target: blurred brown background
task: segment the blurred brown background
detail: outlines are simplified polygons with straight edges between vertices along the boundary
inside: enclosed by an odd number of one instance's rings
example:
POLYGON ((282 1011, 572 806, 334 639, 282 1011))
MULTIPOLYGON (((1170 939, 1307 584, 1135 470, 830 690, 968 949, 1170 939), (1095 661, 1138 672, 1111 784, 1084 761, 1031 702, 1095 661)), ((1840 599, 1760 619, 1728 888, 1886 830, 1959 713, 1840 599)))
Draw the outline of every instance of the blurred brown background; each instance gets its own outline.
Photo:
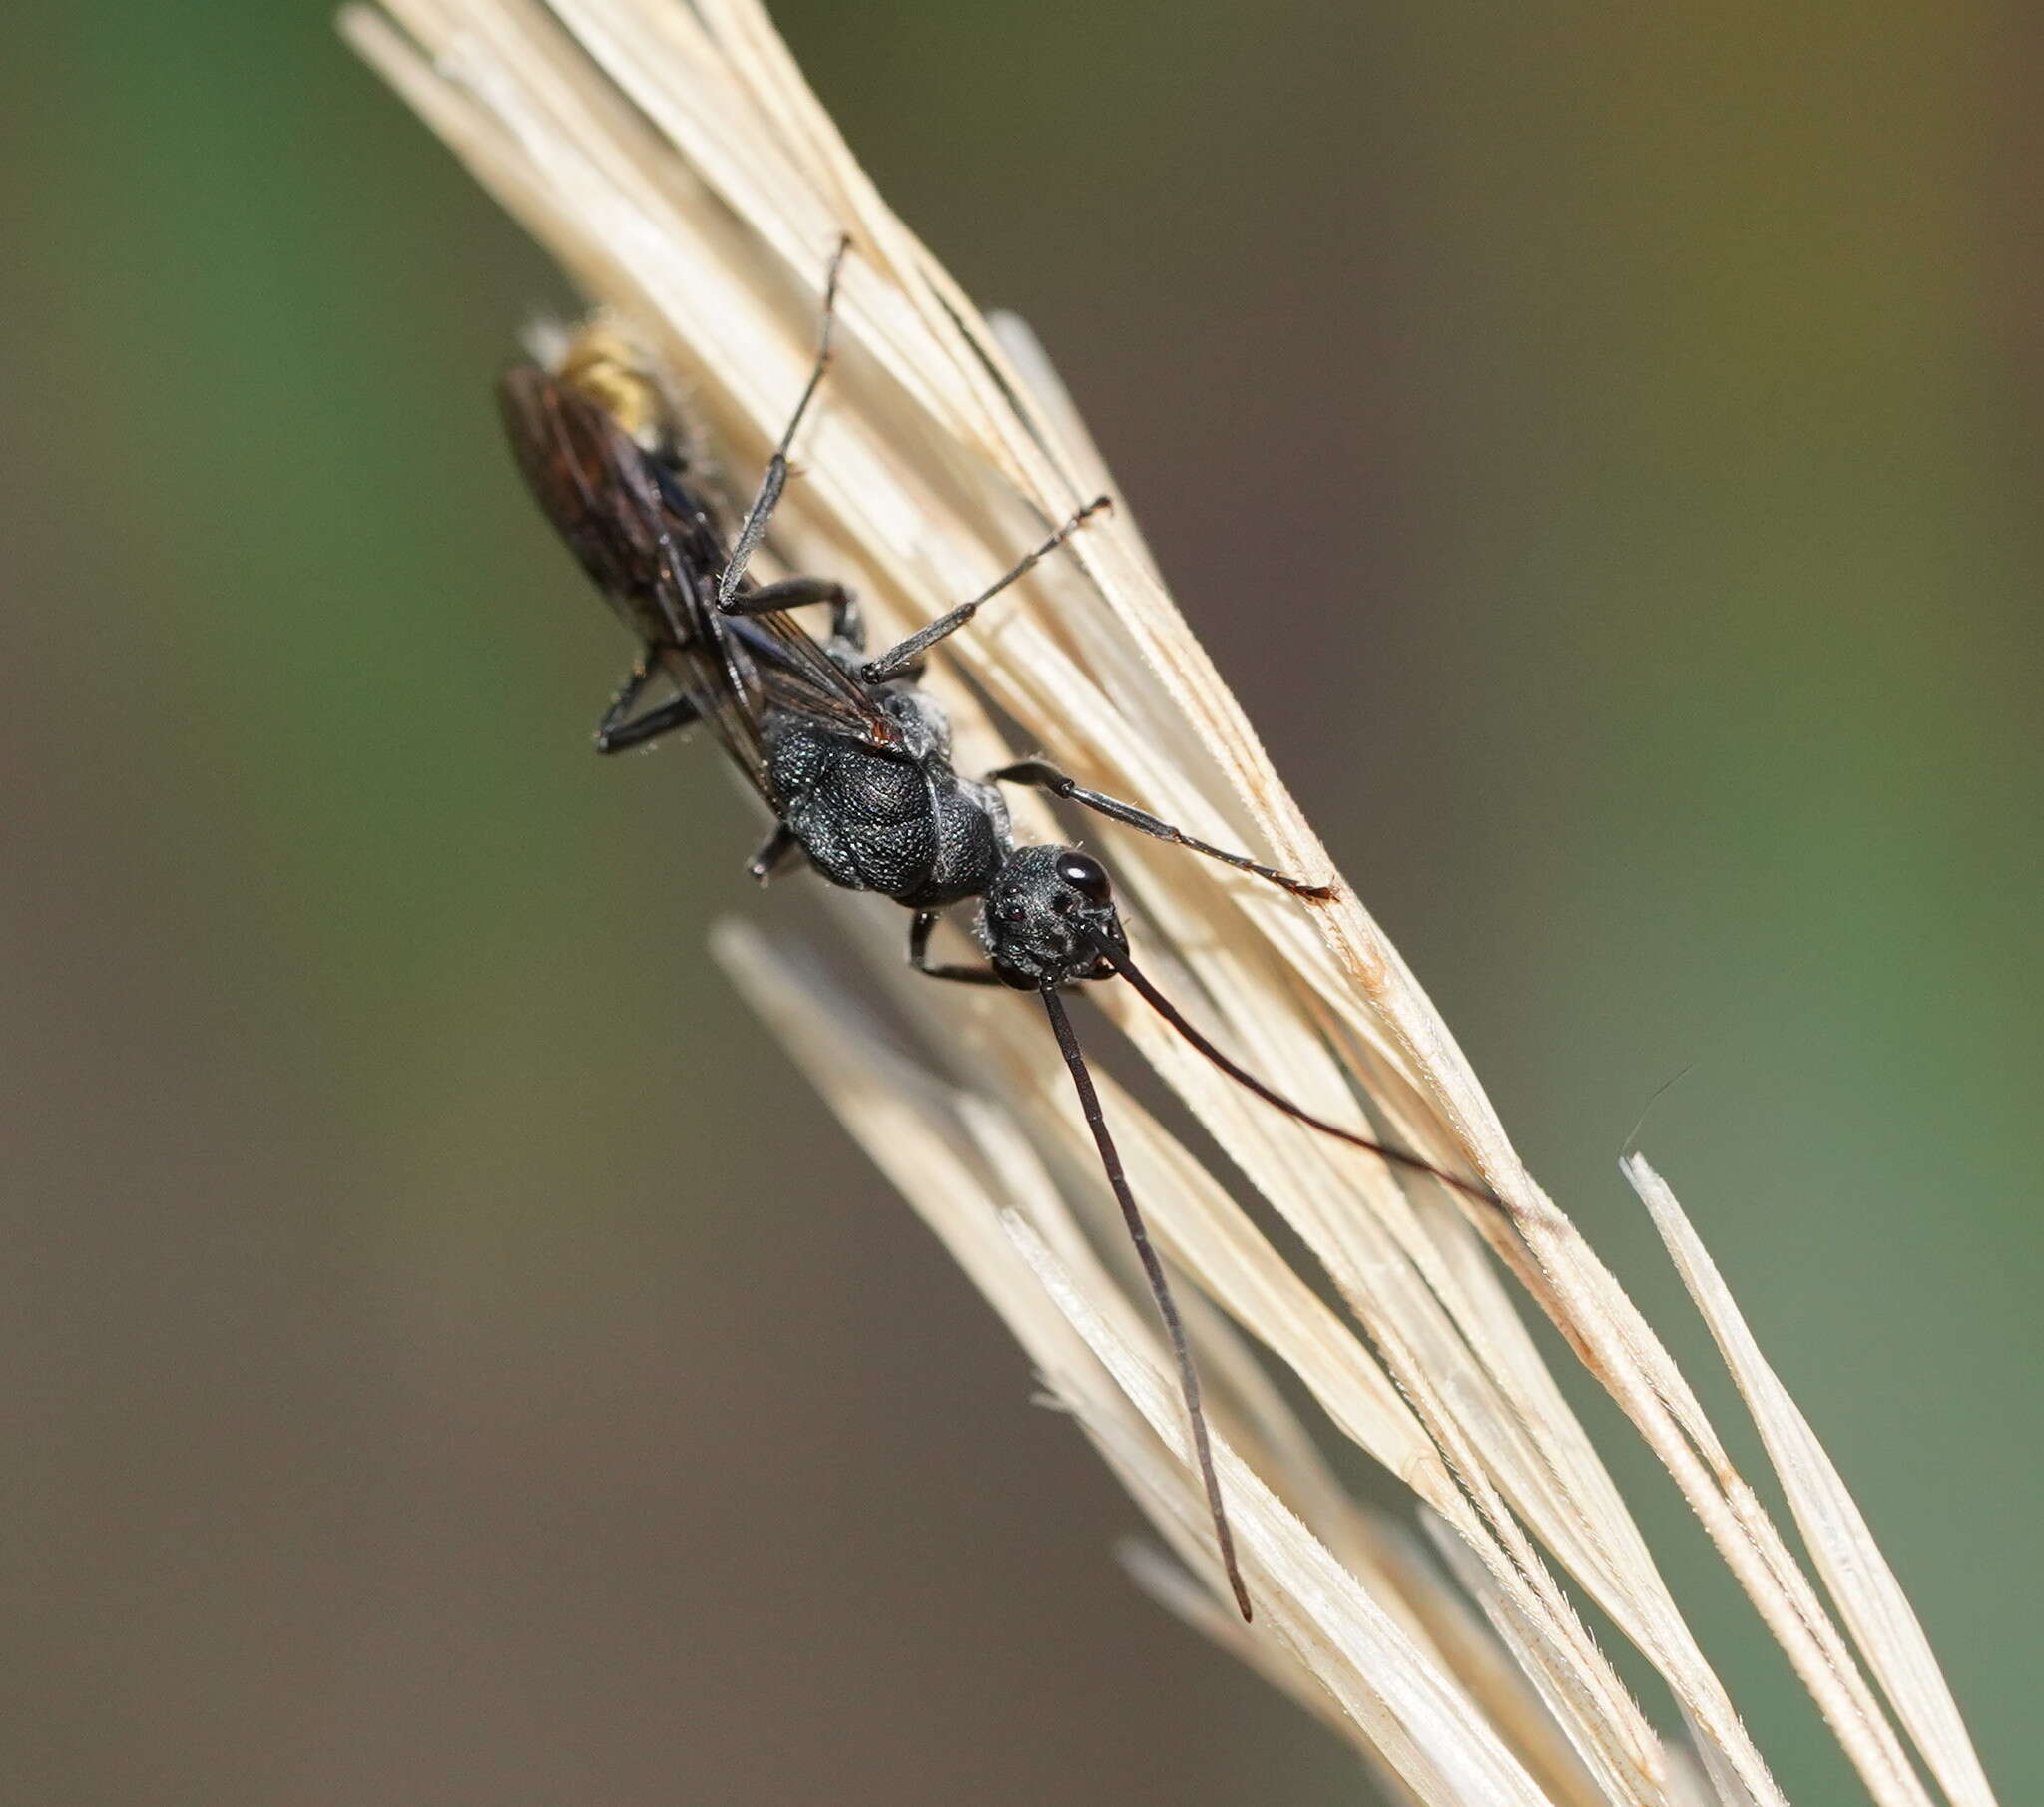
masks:
MULTIPOLYGON (((31 1804, 1205 1803, 1367 1799, 1340 1748, 1136 1597, 1107 1554, 1135 1517, 1029 1387, 1016 1353, 746 1017, 702 953, 718 913, 803 914, 743 881, 751 824, 706 754, 600 764, 585 735, 628 653, 534 519, 496 441, 488 378, 555 278, 331 36, 323 4, 30 3, 0 75, 8 131, 4 619, 4 1240, 0 1797, 31 1804)), ((780 21, 883 188, 976 294, 1025 311, 1056 354, 1185 600, 1333 848, 1449 1015, 1535 1164, 1702 1369, 1708 1357, 1611 1162, 1654 1088, 1693 1061, 1646 1132, 1911 1588, 2008 1802, 2037 1798, 2038 1280, 2040 445, 2039 15, 1905 1, 1773 7, 1109 4, 784 0, 780 21)), ((1807 1708, 1663 1483, 1591 1401, 1755 1729, 1798 1800, 1852 1799, 1807 1708)))

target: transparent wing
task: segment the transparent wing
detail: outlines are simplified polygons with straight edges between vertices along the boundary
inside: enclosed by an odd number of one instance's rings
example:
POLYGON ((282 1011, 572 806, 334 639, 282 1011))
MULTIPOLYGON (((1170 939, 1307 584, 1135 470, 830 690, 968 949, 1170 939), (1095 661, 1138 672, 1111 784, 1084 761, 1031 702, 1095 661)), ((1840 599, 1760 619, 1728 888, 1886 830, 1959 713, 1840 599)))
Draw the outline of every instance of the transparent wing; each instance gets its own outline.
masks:
POLYGON ((882 746, 896 742, 898 731, 879 705, 879 694, 850 676, 785 612, 727 618, 714 605, 727 550, 710 511, 677 470, 646 453, 594 399, 532 365, 512 368, 499 382, 499 400, 517 463, 545 513, 630 631, 655 653, 660 668, 711 728, 770 808, 780 807, 770 782, 762 729, 767 714, 781 709, 882 746))

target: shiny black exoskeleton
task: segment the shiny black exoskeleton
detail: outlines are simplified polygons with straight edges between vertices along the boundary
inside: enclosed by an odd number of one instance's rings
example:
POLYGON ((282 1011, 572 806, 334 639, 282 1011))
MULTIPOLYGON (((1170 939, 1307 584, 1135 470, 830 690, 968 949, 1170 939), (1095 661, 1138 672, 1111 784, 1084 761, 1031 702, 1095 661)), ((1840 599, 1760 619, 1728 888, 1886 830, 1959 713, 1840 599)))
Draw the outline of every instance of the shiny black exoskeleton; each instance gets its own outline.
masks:
MULTIPOLYGON (((881 747, 788 710, 776 710, 763 725, 769 777, 779 797, 781 817, 811 864, 826 880, 848 888, 880 892, 911 908, 938 908, 986 892, 1007 853, 1010 841, 1009 816, 997 787, 960 778, 951 767, 949 722, 931 696, 910 686, 895 684, 877 699, 898 730, 898 745, 881 747)), ((839 658, 842 640, 825 648, 839 658)))
POLYGON ((984 896, 975 930, 998 978, 1021 989, 1112 976, 1115 957, 1129 951, 1105 868, 1088 854, 1071 847, 1033 845, 1014 849, 984 896))
MULTIPOLYGON (((1095 799, 1037 760, 1003 768, 983 782, 961 777, 952 766, 949 721, 933 697, 906 679, 883 683, 876 702, 898 732, 891 745, 824 723, 793 708, 769 708, 760 727, 783 841, 762 858, 773 862, 799 852, 820 875, 843 888, 878 892, 913 910, 909 957, 930 976, 977 983, 989 977, 1025 991, 1113 976, 1112 954, 1128 951, 1105 867, 1075 846, 1016 845, 998 780, 1041 783, 1085 801, 1095 799), (929 963, 928 939, 945 907, 980 898, 971 931, 988 958, 987 968, 929 963)), ((825 642, 824 654, 853 678, 893 656, 869 663, 856 627, 825 642)), ((1154 821, 1133 808, 1099 797, 1114 813, 1154 821)))
POLYGON ((836 886, 886 895, 910 910, 909 960, 932 977, 1032 991, 1040 997, 1173 1349, 1223 1568, 1245 1618, 1251 1610, 1214 1465, 1196 1371, 1178 1310, 1125 1174, 1060 992, 1075 983, 1121 976, 1200 1054, 1270 1105, 1315 1129, 1496 1207, 1489 1190, 1303 1111, 1236 1064, 1165 998, 1132 961, 1106 869, 1076 846, 1016 845, 1000 785, 1024 784, 1314 899, 1331 892, 1192 837, 1139 807, 1082 787, 1042 758, 1024 759, 972 780, 954 770, 948 718, 918 682, 929 651, 1072 535, 1107 499, 1090 503, 988 589, 877 656, 868 656, 859 609, 840 584, 807 576, 757 585, 746 574, 786 481, 789 444, 826 370, 841 246, 828 278, 817 363, 736 539, 728 544, 691 480, 665 389, 614 331, 590 327, 551 369, 524 364, 505 374, 498 393, 515 455, 541 507, 644 650, 596 731, 599 750, 616 752, 690 725, 707 726, 754 785, 774 825, 750 870, 762 882, 798 857, 836 886), (944 909, 977 898, 972 929, 986 964, 932 964, 928 943, 944 909), (790 614, 809 605, 831 609, 828 637, 816 640, 790 614), (673 686, 672 698, 640 712, 636 705, 657 673, 673 686))
POLYGON ((945 979, 1040 989, 1110 976, 1127 949, 1104 868, 1074 847, 1016 847, 1000 784, 1026 784, 1311 897, 1326 891, 1196 839, 1139 807, 1082 787, 1043 759, 1021 760, 973 780, 955 772, 945 712, 918 683, 930 651, 1109 504, 1091 502, 988 589, 877 656, 869 656, 860 610, 840 584, 807 576, 756 585, 746 571, 785 483, 787 448, 828 361, 828 308, 816 370, 736 540, 728 546, 679 449, 684 439, 660 383, 608 326, 587 329, 552 370, 519 365, 500 382, 500 398, 514 450, 538 501, 645 651, 596 732, 603 752, 643 745, 676 728, 707 724, 755 785, 775 825, 751 868, 762 882, 797 856, 839 887, 883 893, 913 911, 909 956, 919 970, 945 979), (988 965, 932 964, 927 949, 940 912, 973 897, 982 900, 971 927, 988 965), (810 605, 829 608, 829 633, 818 641, 790 613, 810 605), (673 698, 639 712, 639 697, 658 673, 673 684, 673 698))

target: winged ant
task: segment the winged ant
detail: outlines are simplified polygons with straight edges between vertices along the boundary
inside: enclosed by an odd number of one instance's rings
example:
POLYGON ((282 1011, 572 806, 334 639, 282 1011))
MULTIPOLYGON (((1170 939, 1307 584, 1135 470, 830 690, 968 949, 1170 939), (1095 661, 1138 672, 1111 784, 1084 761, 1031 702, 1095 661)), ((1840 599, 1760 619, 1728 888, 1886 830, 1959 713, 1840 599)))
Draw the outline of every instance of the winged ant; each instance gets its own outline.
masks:
POLYGON ((499 380, 498 398, 515 458, 540 507, 641 646, 641 654, 596 729, 597 750, 615 754, 686 726, 707 726, 755 788, 774 823, 749 870, 761 884, 799 859, 838 887, 882 893, 911 910, 907 957, 929 978, 1034 992, 1042 1003, 1171 1346, 1220 1557, 1245 1621, 1253 1614, 1213 1458, 1198 1374, 1175 1299, 1128 1181, 1061 992, 1079 983, 1121 977, 1205 1059, 1283 1115, 1491 1205, 1493 1194, 1424 1160, 1312 1116, 1241 1067, 1189 1021, 1133 962, 1106 868, 1077 846, 1016 844, 1000 785, 1025 785, 1266 880, 1304 900, 1326 900, 1332 891, 1197 839, 1138 806, 1080 786, 1043 757, 1021 760, 972 780, 953 769, 948 717, 919 683, 930 652, 1110 504, 1104 496, 1086 505, 982 592, 881 653, 870 653, 856 599, 837 582, 803 575, 758 584, 747 573, 788 479, 790 447, 829 367, 843 242, 828 267, 815 364, 735 539, 728 547, 713 509, 693 482, 666 388, 623 338, 599 324, 584 330, 554 368, 517 364, 499 380), (972 899, 984 964, 932 963, 929 940, 946 908, 972 899), (827 607, 828 636, 815 640, 790 612, 827 607), (657 672, 674 686, 671 698, 639 708, 657 672))

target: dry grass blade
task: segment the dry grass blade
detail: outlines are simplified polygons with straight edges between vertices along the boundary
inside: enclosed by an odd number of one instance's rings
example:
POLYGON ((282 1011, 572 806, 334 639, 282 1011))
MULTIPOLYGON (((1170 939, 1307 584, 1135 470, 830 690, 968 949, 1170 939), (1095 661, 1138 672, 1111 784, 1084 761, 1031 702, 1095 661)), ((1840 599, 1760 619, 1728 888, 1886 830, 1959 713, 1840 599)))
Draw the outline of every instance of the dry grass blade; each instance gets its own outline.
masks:
MULTIPOLYGON (((1137 1191, 1184 1286, 1260 1618, 1250 1646, 1256 1666, 1341 1725, 1409 1798, 1430 1803, 1780 1802, 1783 1797, 1673 1598, 1624 1500, 1521 1320, 1515 1287, 1549 1316, 1667 1465, 1882 1807, 1929 1807, 1922 1767, 1962 1807, 1992 1798, 1929 1653, 1863 1527, 1665 1194, 1647 1193, 1741 1381, 1849 1638, 1730 1461, 1671 1357, 1581 1237, 1526 1175, 1469 1067, 1418 985, 1352 894, 1315 906, 1130 834, 1109 849, 1147 968, 1215 1041, 1315 1114, 1360 1124, 1441 1167, 1478 1173, 1501 1203, 1485 1209, 1279 1118, 1197 1058, 1162 1021, 1113 994, 1099 1000, 1329 1277, 1344 1311, 1329 1309, 1193 1151, 1111 1085, 1103 1092, 1137 1191), (1433 1567, 1343 1497, 1243 1343, 1294 1370, 1333 1428, 1398 1476, 1437 1521, 1455 1561, 1433 1567), (1675 1756, 1584 1626, 1575 1599, 1590 1598, 1659 1675, 1696 1751, 1675 1756)), ((820 280, 838 235, 851 234, 835 365, 770 544, 780 561, 857 586, 881 635, 907 633, 980 588, 1075 507, 1112 484, 1041 350, 1016 322, 993 331, 871 188, 753 0, 395 0, 344 14, 346 34, 576 279, 668 367, 728 469, 758 469, 806 379, 820 280)), ((723 953, 864 1142, 941 1235, 1198 1582, 1154 1584, 1206 1623, 1187 1586, 1216 1582, 1210 1537, 1157 1331, 1104 1211, 1103 1187, 1039 1015, 1028 1001, 908 983, 889 951, 874 976, 949 1054, 941 1077, 871 1052, 873 1028, 737 932, 723 953)), ((935 686, 955 711, 961 769, 1045 747, 1082 781, 1310 878, 1330 868, 1122 513, 1094 524, 947 646, 935 686), (1035 743, 1008 749, 979 695, 1035 743)))
POLYGON ((1863 1658, 1951 1801, 1972 1807, 1992 1801, 1992 1793, 1924 1633, 1847 1489, 1811 1429, 1766 1361, 1716 1267, 1664 1180, 1637 1155, 1625 1162, 1627 1175, 1649 1208, 1751 1409, 1798 1527, 1863 1658))

